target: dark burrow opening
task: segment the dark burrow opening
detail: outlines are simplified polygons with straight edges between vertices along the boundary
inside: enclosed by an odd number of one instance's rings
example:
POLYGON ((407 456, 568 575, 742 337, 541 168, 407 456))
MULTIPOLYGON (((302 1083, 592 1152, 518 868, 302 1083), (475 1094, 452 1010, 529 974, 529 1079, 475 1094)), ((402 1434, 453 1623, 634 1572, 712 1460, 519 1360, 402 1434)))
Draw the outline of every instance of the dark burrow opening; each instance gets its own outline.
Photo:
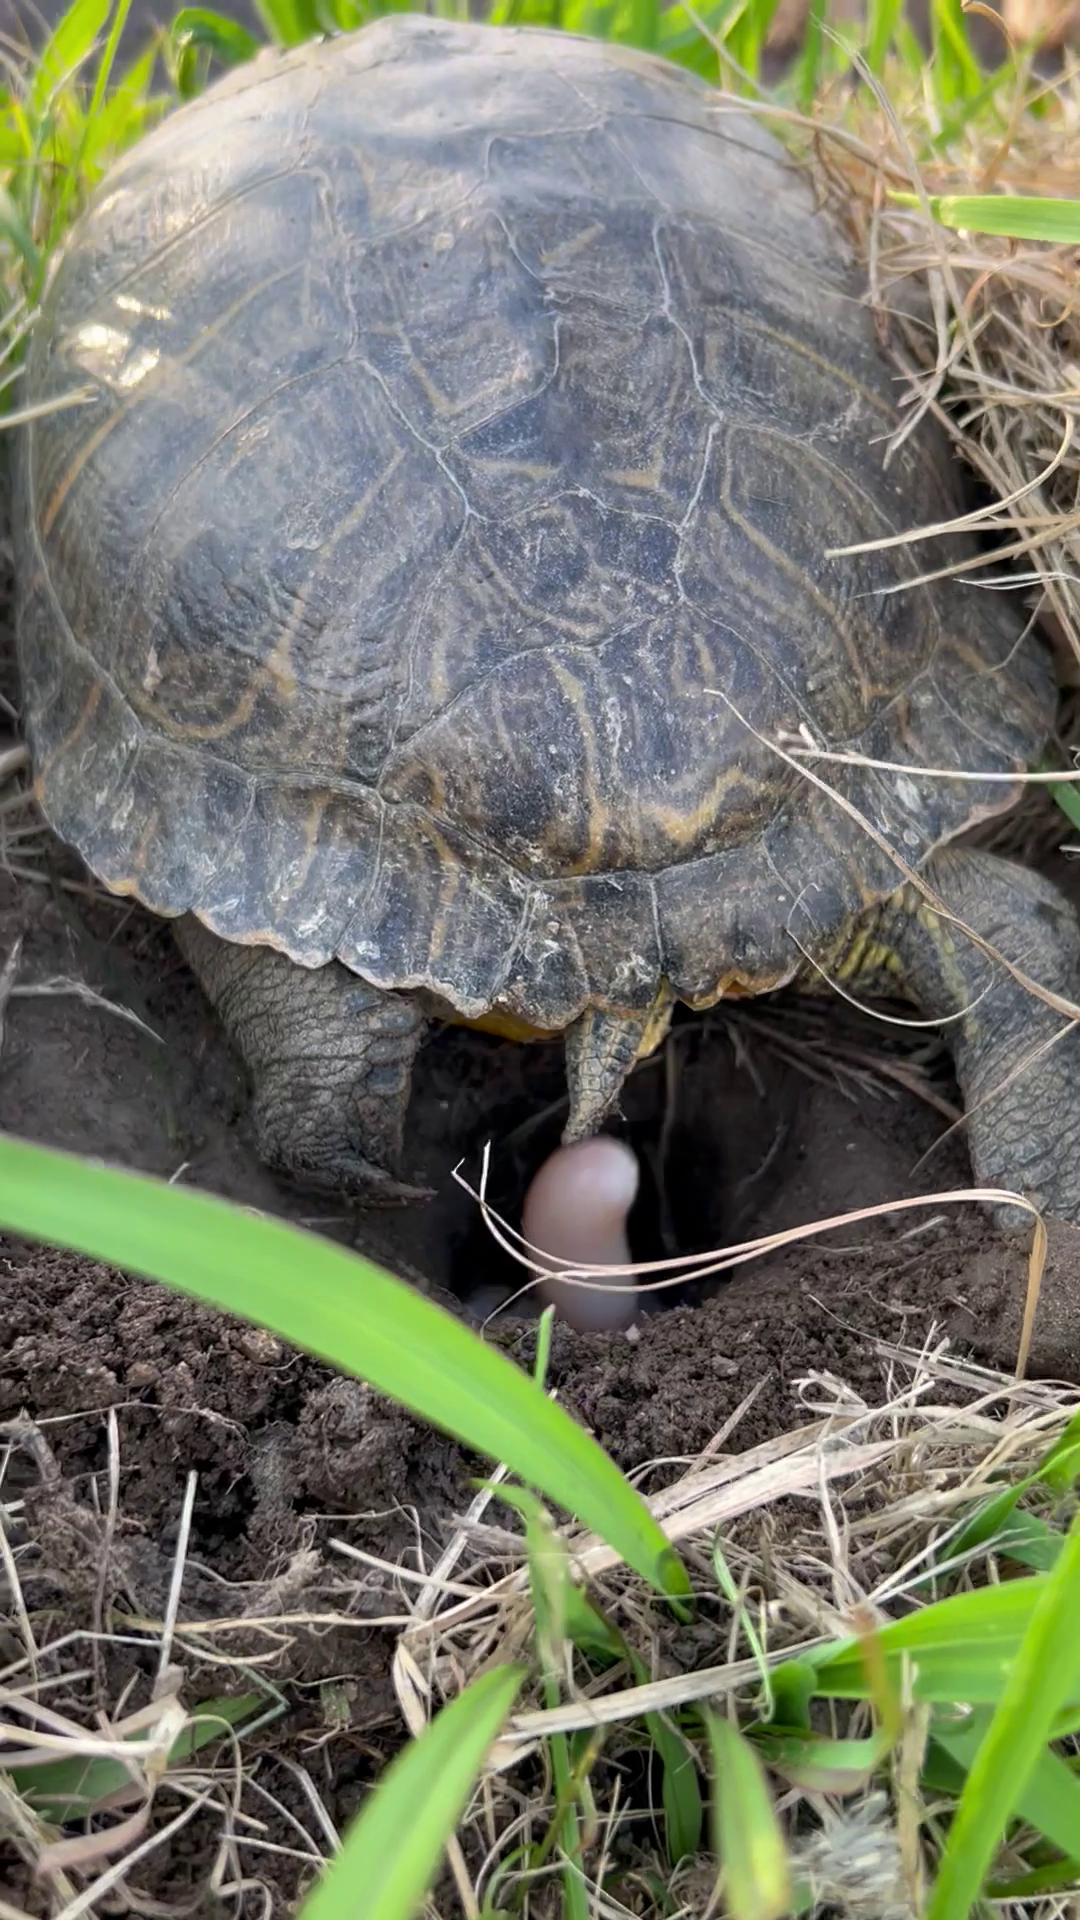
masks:
MULTIPOLYGON (((948 1055, 936 1036, 906 1032, 838 1002, 786 992, 701 1016, 679 1009, 664 1046, 630 1076, 611 1132, 626 1141, 638 1160, 641 1187, 628 1224, 634 1262, 685 1259, 823 1217, 813 1209, 815 1189, 826 1212, 839 1212, 967 1177, 961 1131, 935 1145, 960 1113, 948 1055)), ((445 1237, 446 1265, 440 1279, 481 1318, 507 1299, 514 1314, 536 1312, 528 1269, 497 1244, 474 1197, 482 1185, 490 1212, 518 1232, 526 1189, 542 1162, 558 1146, 566 1109, 562 1046, 558 1043, 518 1046, 480 1034, 447 1028, 436 1034, 420 1056, 410 1117, 410 1145, 427 1165, 444 1160, 429 1213, 445 1237), (457 1155, 456 1169, 446 1167, 446 1141, 457 1155), (444 1139, 428 1138, 433 1120, 444 1139)), ((642 1313, 697 1303, 724 1281, 668 1280, 641 1293, 642 1313)))

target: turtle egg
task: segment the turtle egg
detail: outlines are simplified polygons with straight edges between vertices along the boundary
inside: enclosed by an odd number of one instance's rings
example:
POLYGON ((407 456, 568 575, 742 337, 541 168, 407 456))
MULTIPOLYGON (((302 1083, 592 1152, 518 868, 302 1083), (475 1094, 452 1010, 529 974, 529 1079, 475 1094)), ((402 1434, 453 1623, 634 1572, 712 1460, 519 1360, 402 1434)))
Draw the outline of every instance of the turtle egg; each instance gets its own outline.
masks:
POLYGON ((637 1307, 631 1282, 625 1273, 603 1274, 594 1270, 628 1265, 630 1257, 626 1222, 639 1188, 638 1160, 625 1144, 606 1135, 558 1148, 541 1167, 531 1183, 524 1202, 522 1230, 535 1259, 551 1272, 539 1284, 538 1293, 572 1326, 581 1331, 614 1331, 630 1326, 637 1307), (563 1281, 554 1277, 568 1268, 588 1270, 593 1284, 563 1281))

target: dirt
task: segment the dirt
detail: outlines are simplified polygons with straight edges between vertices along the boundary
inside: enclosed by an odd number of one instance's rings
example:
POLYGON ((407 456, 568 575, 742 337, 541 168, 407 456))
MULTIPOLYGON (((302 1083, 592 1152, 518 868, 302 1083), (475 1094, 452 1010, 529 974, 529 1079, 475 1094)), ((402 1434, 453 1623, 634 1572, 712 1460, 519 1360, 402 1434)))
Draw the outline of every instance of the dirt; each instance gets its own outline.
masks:
MULTIPOLYGON (((120 1643, 87 1642, 82 1676, 56 1687, 52 1706, 80 1717, 145 1703, 155 1671, 152 1639, 140 1641, 135 1623, 165 1615, 188 1477, 197 1477, 179 1614, 186 1699, 220 1692, 222 1646, 206 1623, 226 1616, 254 1623, 228 1640, 229 1660, 251 1659, 283 1692, 287 1712, 255 1740, 265 1833, 290 1852, 243 1862, 271 1888, 270 1911, 286 1913, 324 1837, 290 1769, 307 1767, 333 1821, 344 1821, 403 1733, 389 1674, 394 1631, 374 1622, 396 1606, 384 1585, 360 1583, 333 1540, 415 1569, 433 1563, 482 1463, 367 1390, 263 1335, 103 1266, 7 1239, 0 1242, 0 1483, 25 1604, 44 1647, 111 1621, 120 1643), (303 1612, 349 1615, 353 1624, 273 1632, 258 1620, 303 1612)), ((0 1129, 207 1189, 332 1234, 475 1314, 518 1282, 453 1169, 475 1182, 485 1141, 493 1142, 490 1198, 516 1225, 525 1183, 559 1136, 562 1090, 559 1054, 444 1029, 422 1053, 410 1118, 408 1160, 436 1190, 428 1208, 381 1215, 329 1208, 277 1183, 257 1161, 249 1140, 244 1079, 163 926, 88 887, 76 861, 45 839, 43 851, 10 841, 7 858, 26 872, 0 875, 0 960, 22 941, 0 1052, 0 1129)), ((735 1421, 724 1448, 740 1451, 797 1423, 805 1376, 826 1371, 871 1398, 882 1391, 882 1341, 918 1346, 946 1336, 957 1351, 1008 1369, 1016 1353, 1026 1274, 1026 1240, 996 1234, 975 1209, 934 1209, 838 1230, 740 1268, 708 1297, 647 1314, 632 1337, 554 1336, 550 1382, 625 1469, 661 1460, 653 1486, 735 1421)), ((708 1248, 908 1195, 962 1185, 968 1176, 961 1132, 946 1133, 955 1096, 943 1051, 924 1034, 908 1037, 839 1005, 811 1007, 784 997, 731 1015, 681 1022, 664 1054, 630 1082, 624 1126, 645 1170, 632 1236, 638 1257, 708 1248)), ((1032 1358, 1034 1372, 1080 1380, 1080 1233, 1054 1230, 1032 1358)), ((129 1893, 217 1910, 206 1888, 218 1826, 196 1819, 129 1893)), ((529 1365, 535 1332, 527 1311, 493 1320, 485 1334, 529 1365)), ((46 1910, 0 1839, 0 1886, 32 1912, 46 1910)), ((0 1672, 24 1650, 0 1609, 0 1672)), ((70 1675, 70 1654, 43 1653, 42 1678, 70 1675)), ((1068 861, 1054 855, 1057 876, 1076 886, 1068 861)))

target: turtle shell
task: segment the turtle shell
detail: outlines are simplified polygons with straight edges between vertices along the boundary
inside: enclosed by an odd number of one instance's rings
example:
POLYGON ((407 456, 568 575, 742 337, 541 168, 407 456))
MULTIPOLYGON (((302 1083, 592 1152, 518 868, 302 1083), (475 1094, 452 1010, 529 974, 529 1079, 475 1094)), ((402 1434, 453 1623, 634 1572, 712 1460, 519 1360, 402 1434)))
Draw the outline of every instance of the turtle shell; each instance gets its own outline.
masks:
POLYGON ((822 764, 815 783, 776 746, 789 736, 910 766, 1016 772, 1047 737, 1055 692, 1048 659, 1000 595, 955 578, 912 584, 970 552, 963 536, 829 557, 954 515, 958 483, 947 445, 926 422, 886 459, 900 398, 844 245, 777 144, 701 82, 653 58, 563 35, 393 16, 352 35, 258 59, 174 114, 112 170, 56 262, 28 358, 18 486, 19 636, 27 731, 45 814, 107 885, 170 917, 191 911, 230 941, 268 943, 309 968, 337 959, 379 986, 425 989, 470 1019, 494 1009, 539 1029, 560 1030, 586 1007, 647 1007, 663 978, 692 1006, 777 984, 877 898, 949 836, 1013 801, 1016 787, 822 764))

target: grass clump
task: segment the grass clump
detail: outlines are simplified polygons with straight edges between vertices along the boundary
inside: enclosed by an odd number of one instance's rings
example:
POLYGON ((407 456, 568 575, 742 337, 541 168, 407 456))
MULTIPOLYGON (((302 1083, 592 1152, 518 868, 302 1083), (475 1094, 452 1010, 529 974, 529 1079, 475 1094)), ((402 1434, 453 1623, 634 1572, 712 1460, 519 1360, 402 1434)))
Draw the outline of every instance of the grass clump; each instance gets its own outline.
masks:
POLYGON ((6 298, 0 335, 0 393, 9 406, 20 350, 54 250, 110 163, 143 135, 170 104, 169 91, 154 84, 159 55, 157 38, 121 69, 117 54, 132 0, 73 0, 36 61, 29 61, 6 48, 1 56, 4 77, 0 92, 0 282, 6 298))

